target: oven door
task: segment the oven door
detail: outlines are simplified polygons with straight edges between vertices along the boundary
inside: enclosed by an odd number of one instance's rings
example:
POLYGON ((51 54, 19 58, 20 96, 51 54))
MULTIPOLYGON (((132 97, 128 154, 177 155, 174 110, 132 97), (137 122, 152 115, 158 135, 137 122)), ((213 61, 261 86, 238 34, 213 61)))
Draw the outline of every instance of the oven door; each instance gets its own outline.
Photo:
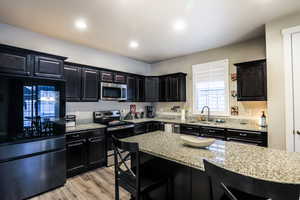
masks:
POLYGON ((101 90, 100 92, 101 96, 101 100, 114 101, 118 101, 127 100, 127 85, 122 84, 104 83, 102 81, 101 86, 101 90))

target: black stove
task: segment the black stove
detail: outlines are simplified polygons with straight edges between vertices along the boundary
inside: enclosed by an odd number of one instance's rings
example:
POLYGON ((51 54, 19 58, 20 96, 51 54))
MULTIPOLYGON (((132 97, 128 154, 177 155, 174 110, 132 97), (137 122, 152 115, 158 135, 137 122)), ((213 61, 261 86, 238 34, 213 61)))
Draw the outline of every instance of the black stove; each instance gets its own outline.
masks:
POLYGON ((107 126, 106 138, 107 144, 107 154, 108 166, 110 166, 114 164, 113 160, 112 135, 116 137, 117 138, 124 138, 132 136, 134 136, 134 125, 135 124, 124 121, 121 120, 121 115, 119 110, 115 110, 111 111, 96 111, 93 113, 94 123, 99 123, 107 126))
POLYGON ((121 121, 121 115, 119 110, 115 110, 113 111, 95 111, 93 115, 94 119, 94 123, 99 123, 107 126, 107 131, 113 131, 126 129, 133 128, 135 124, 124 121, 121 121))

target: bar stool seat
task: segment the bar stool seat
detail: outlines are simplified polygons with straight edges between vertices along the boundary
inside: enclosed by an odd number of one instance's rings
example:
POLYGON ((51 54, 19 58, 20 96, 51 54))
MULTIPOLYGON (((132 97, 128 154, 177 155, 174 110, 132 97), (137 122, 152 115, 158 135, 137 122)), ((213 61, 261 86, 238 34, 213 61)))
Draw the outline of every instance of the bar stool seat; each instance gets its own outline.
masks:
POLYGON ((288 184, 282 183, 263 180, 247 176, 230 171, 216 165, 208 161, 204 160, 204 164, 205 172, 210 176, 211 180, 212 188, 213 200, 299 200, 300 185, 296 184, 288 184))

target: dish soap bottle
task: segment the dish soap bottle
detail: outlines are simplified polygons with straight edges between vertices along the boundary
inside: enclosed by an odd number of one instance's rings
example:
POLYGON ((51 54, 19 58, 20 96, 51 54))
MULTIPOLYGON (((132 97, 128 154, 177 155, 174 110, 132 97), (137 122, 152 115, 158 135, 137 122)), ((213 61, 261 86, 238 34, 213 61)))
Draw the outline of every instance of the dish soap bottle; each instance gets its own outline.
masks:
POLYGON ((265 113, 263 110, 262 113, 260 120, 260 126, 262 127, 266 127, 267 126, 266 122, 266 118, 265 113))

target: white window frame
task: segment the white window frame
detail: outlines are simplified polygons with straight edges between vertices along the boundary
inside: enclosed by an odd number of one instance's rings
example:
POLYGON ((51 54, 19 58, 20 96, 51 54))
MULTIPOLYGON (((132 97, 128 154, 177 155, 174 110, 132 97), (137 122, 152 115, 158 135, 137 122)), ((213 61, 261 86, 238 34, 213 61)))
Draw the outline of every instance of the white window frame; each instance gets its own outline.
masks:
POLYGON ((201 111, 197 110, 196 101, 196 86, 195 88, 196 82, 195 84, 196 78, 196 73, 194 73, 196 69, 196 68, 201 67, 206 68, 209 66, 214 66, 214 65, 218 66, 223 65, 225 69, 225 87, 225 97, 224 95, 226 109, 225 110, 224 112, 217 112, 211 111, 210 114, 216 116, 230 116, 230 109, 229 82, 229 61, 228 59, 224 59, 224 60, 215 61, 206 63, 198 64, 192 66, 192 77, 193 77, 192 81, 192 85, 193 89, 192 88, 193 94, 193 114, 198 115, 202 114, 201 113, 201 111))

